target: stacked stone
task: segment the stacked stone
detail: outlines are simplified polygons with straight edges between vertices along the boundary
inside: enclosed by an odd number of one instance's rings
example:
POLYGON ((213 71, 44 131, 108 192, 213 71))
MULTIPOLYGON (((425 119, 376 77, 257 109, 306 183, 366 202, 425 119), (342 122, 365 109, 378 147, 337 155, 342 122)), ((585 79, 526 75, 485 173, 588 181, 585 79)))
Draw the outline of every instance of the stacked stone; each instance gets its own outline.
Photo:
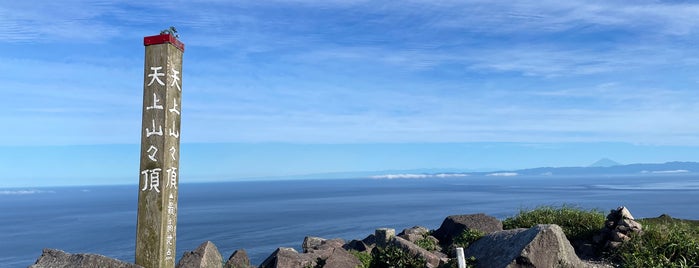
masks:
POLYGON ((642 225, 634 220, 634 218, 626 207, 621 206, 616 209, 611 210, 607 216, 607 220, 605 222, 605 226, 598 235, 594 236, 594 242, 604 245, 605 248, 610 249, 617 249, 622 243, 631 239, 631 235, 636 234, 640 234, 642 231, 642 225))

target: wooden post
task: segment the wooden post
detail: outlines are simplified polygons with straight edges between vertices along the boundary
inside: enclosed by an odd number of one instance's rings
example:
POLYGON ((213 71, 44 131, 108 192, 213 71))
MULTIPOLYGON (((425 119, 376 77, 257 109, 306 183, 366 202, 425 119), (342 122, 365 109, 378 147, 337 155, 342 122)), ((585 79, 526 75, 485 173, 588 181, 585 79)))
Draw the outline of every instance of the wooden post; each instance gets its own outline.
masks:
POLYGON ((135 263, 147 268, 162 267, 174 267, 176 255, 176 237, 179 161, 181 109, 182 59, 184 44, 168 32, 144 38, 145 52, 143 107, 139 183, 137 231, 135 263))

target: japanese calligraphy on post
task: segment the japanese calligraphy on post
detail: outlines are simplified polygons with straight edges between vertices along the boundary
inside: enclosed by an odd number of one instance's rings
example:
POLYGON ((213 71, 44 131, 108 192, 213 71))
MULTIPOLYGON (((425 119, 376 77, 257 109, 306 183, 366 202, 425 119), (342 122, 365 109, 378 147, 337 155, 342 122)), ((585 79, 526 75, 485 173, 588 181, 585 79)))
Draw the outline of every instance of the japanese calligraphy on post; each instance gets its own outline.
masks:
POLYGON ((178 199, 180 135, 182 83, 182 56, 185 46, 169 33, 143 38, 146 47, 144 72, 141 147, 136 254, 136 264, 146 267, 173 267, 176 256, 177 204, 178 199))

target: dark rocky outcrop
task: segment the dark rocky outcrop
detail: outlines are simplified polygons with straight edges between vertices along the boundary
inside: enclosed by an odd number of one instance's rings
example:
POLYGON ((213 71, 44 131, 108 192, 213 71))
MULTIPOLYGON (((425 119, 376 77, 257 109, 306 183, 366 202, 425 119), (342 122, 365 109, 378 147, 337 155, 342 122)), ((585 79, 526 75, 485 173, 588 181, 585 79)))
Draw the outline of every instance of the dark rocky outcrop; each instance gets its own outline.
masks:
POLYGON ((248 268, 253 267, 250 262, 249 258, 246 251, 243 249, 239 249, 241 250, 237 250, 232 254, 224 265, 224 268, 248 268))
POLYGON ((436 230, 432 235, 440 241, 442 245, 450 245, 453 241, 453 237, 460 235, 463 231, 468 229, 477 230, 486 233, 490 233, 504 230, 503 229, 502 224, 497 218, 480 213, 481 214, 456 215, 448 216, 443 222, 439 229, 436 230))
POLYGON ((562 229, 557 225, 537 225, 528 229, 520 229, 508 230, 491 233, 478 240, 465 250, 465 256, 475 256, 478 267, 506 267, 510 268, 519 267, 527 267, 531 268, 538 267, 587 267, 588 265, 582 262, 575 253, 574 249, 566 237, 562 229))
POLYGON ((141 266, 125 262, 100 255, 94 254, 70 254, 60 250, 54 249, 44 249, 41 255, 33 265, 29 266, 31 268, 75 268, 102 267, 125 268, 142 268, 141 266))
POLYGON ((215 245, 211 241, 207 241, 202 244, 196 249, 193 251, 184 253, 183 257, 182 257, 175 267, 179 268, 221 268, 223 263, 222 257, 219 251, 215 245))

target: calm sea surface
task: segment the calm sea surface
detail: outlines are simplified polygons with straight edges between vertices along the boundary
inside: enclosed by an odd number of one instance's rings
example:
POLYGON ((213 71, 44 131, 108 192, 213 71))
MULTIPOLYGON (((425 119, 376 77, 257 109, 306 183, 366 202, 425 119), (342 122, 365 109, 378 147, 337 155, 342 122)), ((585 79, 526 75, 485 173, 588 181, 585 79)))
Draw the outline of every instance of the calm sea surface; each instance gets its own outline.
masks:
MULTIPOLYGON (((485 213, 502 219, 517 213, 519 209, 545 205, 575 204, 585 208, 596 208, 606 211, 621 205, 627 206, 637 218, 656 217, 663 213, 679 218, 699 219, 699 176, 676 176, 593 178, 567 177, 481 177, 382 180, 370 179, 246 182, 180 184, 177 248, 178 257, 207 240, 214 241, 226 260, 235 249, 245 248, 254 264, 259 264, 279 246, 299 248, 305 236, 318 236, 327 238, 362 239, 382 226, 399 230, 419 224, 435 230, 446 216, 456 214, 485 213)), ((125 186, 95 186, 51 188, 0 189, 0 267, 26 267, 34 262, 44 248, 56 248, 72 253, 95 253, 133 262, 135 246, 137 185, 125 186)))

